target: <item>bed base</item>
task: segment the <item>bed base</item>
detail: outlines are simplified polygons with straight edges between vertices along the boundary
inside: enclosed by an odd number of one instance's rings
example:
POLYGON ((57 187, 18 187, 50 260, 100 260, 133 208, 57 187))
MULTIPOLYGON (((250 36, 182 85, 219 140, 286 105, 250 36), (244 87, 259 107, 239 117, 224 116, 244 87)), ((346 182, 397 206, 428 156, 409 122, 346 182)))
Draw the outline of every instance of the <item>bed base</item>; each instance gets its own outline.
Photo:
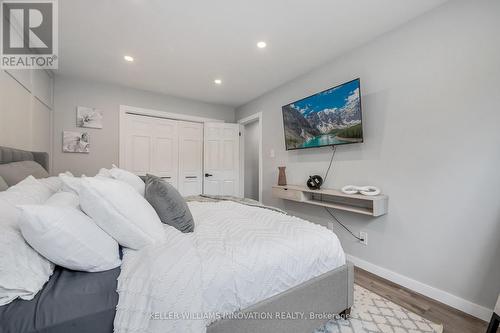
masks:
POLYGON ((354 271, 352 263, 348 262, 346 264, 322 275, 307 281, 293 288, 256 304, 239 312, 243 314, 236 319, 222 319, 208 326, 207 333, 285 333, 311 333, 329 320, 319 316, 310 317, 310 313, 321 314, 348 314, 353 304, 354 280, 354 271), (263 314, 270 319, 238 319, 246 314, 263 314), (276 318, 276 313, 283 313, 290 317, 286 319, 276 318), (294 314, 304 314, 302 318, 298 315, 294 318, 289 318, 294 314))

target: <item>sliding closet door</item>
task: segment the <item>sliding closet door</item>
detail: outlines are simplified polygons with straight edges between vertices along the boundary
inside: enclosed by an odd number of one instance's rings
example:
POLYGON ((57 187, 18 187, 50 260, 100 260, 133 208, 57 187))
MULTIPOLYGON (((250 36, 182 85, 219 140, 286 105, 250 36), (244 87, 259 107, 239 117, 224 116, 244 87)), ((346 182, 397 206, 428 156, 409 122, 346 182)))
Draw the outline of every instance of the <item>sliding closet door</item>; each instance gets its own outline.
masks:
POLYGON ((136 174, 144 176, 148 173, 161 177, 177 188, 178 186, 178 139, 177 122, 173 120, 128 114, 125 117, 124 132, 122 137, 126 143, 124 149, 125 158, 123 168, 136 174))
POLYGON ((238 124, 218 123, 205 123, 204 134, 204 165, 205 169, 204 180, 204 193, 210 195, 228 195, 239 196, 239 137, 240 127, 238 124))
POLYGON ((153 142, 152 147, 152 156, 151 173, 162 178, 178 189, 178 165, 179 161, 178 150, 178 134, 177 121, 167 119, 155 118, 151 117, 153 142))
POLYGON ((125 119, 122 138, 125 142, 125 146, 123 151, 124 157, 124 164, 119 166, 138 175, 144 175, 151 171, 152 142, 151 123, 150 119, 146 117, 128 114, 127 114, 125 119))
POLYGON ((198 195, 202 193, 203 151, 203 124, 183 121, 178 121, 179 143, 179 190, 182 196, 198 195))

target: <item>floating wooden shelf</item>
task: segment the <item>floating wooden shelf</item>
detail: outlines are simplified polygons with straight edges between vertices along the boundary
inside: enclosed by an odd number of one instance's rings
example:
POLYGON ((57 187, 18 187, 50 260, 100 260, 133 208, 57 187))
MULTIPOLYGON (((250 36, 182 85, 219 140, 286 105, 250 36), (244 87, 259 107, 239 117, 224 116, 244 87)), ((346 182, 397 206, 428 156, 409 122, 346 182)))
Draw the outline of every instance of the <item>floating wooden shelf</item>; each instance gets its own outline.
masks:
POLYGON ((284 186, 273 186, 272 191, 273 195, 280 198, 329 208, 357 213, 372 216, 380 216, 386 214, 388 210, 388 198, 386 195, 368 196, 357 194, 351 195, 343 193, 339 190, 331 189, 312 190, 304 186, 290 185, 284 186))

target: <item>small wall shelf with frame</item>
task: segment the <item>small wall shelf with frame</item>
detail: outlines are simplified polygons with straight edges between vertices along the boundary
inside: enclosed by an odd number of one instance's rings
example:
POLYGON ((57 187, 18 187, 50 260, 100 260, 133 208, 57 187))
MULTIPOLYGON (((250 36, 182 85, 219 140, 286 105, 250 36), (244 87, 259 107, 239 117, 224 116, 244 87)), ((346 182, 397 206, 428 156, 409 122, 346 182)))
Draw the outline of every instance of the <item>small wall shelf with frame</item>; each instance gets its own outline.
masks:
POLYGON ((388 213, 388 196, 382 194, 374 196, 367 196, 359 194, 350 195, 335 189, 330 189, 312 190, 304 186, 290 185, 284 186, 273 186, 272 191, 273 196, 288 200, 330 208, 340 210, 377 217, 388 213))

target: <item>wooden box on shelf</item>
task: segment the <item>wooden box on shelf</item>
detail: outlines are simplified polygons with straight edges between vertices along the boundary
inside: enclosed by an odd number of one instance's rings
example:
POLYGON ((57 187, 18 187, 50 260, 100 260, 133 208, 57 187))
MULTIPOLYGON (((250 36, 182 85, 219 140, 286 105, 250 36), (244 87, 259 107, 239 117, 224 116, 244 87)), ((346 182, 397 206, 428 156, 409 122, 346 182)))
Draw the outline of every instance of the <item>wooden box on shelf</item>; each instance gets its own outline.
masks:
POLYGON ((367 196, 359 194, 350 195, 335 189, 329 189, 311 190, 305 186, 289 185, 284 186, 273 186, 272 190, 273 196, 288 200, 296 201, 319 206, 362 214, 376 217, 386 214, 388 210, 388 197, 382 194, 374 196, 367 196))

